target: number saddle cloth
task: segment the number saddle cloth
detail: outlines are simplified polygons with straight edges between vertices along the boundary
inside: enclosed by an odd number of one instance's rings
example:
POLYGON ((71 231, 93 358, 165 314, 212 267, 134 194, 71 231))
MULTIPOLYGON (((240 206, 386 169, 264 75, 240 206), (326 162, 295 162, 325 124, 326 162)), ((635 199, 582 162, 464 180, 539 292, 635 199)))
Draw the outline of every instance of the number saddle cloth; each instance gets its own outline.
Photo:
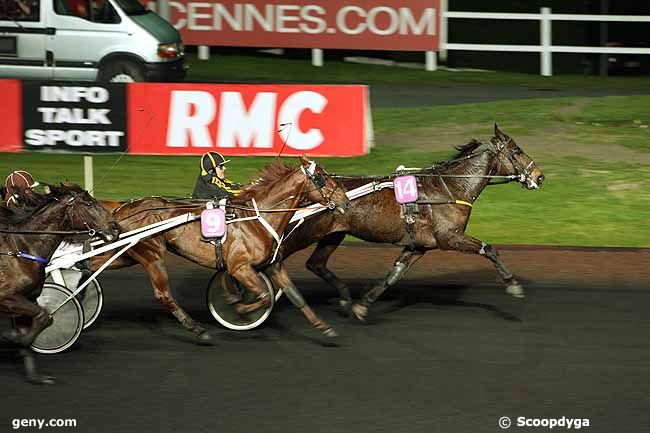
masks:
POLYGON ((218 270, 224 269, 223 254, 223 245, 226 241, 227 237, 227 220, 235 218, 235 214, 227 214, 225 210, 228 198, 222 198, 216 204, 213 200, 206 203, 206 209, 201 212, 201 240, 213 244, 215 248, 216 266, 218 270))

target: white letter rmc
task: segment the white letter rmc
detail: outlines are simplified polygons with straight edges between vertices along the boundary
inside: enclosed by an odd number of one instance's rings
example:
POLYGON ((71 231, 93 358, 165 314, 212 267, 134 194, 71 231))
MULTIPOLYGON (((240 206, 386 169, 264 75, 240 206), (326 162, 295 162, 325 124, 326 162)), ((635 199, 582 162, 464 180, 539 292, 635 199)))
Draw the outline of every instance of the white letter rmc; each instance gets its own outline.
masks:
POLYGON ((189 147, 188 137, 191 137, 193 147, 212 147, 212 143, 208 127, 213 120, 216 112, 216 103, 213 96, 210 93, 202 91, 173 91, 171 95, 169 117, 166 147, 189 147), (194 113, 192 113, 192 107, 194 107, 194 113))
POLYGON ((315 113, 321 113, 329 101, 321 94, 311 91, 301 91, 293 94, 286 99, 279 112, 278 123, 292 123, 292 128, 285 128, 280 133, 283 140, 286 141, 288 146, 298 150, 310 150, 315 148, 322 144, 324 140, 322 132, 318 129, 314 128, 306 132, 299 130, 299 122, 301 114, 304 110, 309 110, 315 113))
POLYGON ((275 111, 277 94, 270 92, 261 92, 257 94, 248 111, 247 111, 240 92, 222 92, 221 97, 217 148, 232 148, 237 146, 245 148, 251 147, 272 149, 273 145, 275 118, 275 111))

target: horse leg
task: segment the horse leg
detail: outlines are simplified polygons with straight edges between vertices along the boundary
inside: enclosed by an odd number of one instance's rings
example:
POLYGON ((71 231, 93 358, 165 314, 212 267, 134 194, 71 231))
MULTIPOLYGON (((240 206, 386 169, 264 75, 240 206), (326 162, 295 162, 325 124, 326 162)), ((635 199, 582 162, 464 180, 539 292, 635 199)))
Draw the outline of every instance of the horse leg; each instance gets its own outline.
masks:
POLYGON ((2 304, 2 310, 11 313, 32 318, 30 329, 25 332, 21 329, 14 328, 10 331, 3 333, 3 337, 13 343, 20 347, 20 352, 23 362, 26 379, 29 382, 35 384, 54 384, 54 377, 38 374, 33 353, 29 349, 29 347, 37 336, 52 323, 52 319, 45 309, 18 294, 14 294, 6 297, 1 300, 2 304))
POLYGON ((326 282, 331 286, 338 290, 339 294, 339 304, 341 308, 341 313, 346 317, 350 315, 350 309, 352 302, 350 291, 347 285, 332 272, 327 267, 327 262, 332 254, 345 238, 345 233, 341 232, 336 232, 325 237, 318 242, 316 247, 312 254, 309 258, 306 263, 307 268, 326 282))
POLYGON ((238 302, 234 304, 235 311, 241 315, 247 314, 269 305, 270 301, 270 295, 266 289, 266 285, 258 274, 250 265, 244 264, 234 270, 229 272, 233 278, 243 285, 246 289, 250 290, 257 295, 258 301, 248 304, 238 302))
POLYGON ((30 301, 26 298, 19 294, 14 294, 6 297, 2 300, 3 310, 7 311, 12 314, 29 317, 32 319, 30 328, 27 330, 15 328, 2 334, 4 338, 17 345, 23 347, 29 347, 40 333, 52 323, 52 318, 46 310, 41 307, 36 303, 30 301))
POLYGON ((506 286, 506 293, 518 298, 522 298, 525 296, 523 286, 518 282, 513 273, 509 271, 501 259, 495 247, 463 233, 461 234, 456 234, 449 239, 440 241, 440 248, 447 250, 456 250, 461 252, 478 254, 488 259, 493 263, 498 274, 506 286))
POLYGON ((267 274, 271 279, 276 287, 282 290, 293 304, 297 308, 301 311, 313 327, 319 330, 327 337, 334 337, 338 336, 335 330, 326 322, 319 318, 313 310, 306 303, 302 295, 291 280, 282 263, 279 262, 267 268, 267 274))
POLYGON ((186 329, 194 334, 198 344, 207 345, 212 344, 212 337, 206 329, 193 319, 182 309, 173 296, 171 290, 164 260, 161 254, 154 253, 148 257, 136 246, 128 253, 141 264, 149 276, 154 291, 154 295, 158 301, 162 303, 186 329))
POLYGON ((394 264, 394 267, 390 270, 385 279, 376 284, 372 287, 364 292, 361 298, 360 302, 354 304, 352 311, 356 318, 361 321, 366 322, 369 308, 389 287, 393 286, 403 278, 412 265, 418 261, 423 256, 426 251, 422 250, 412 250, 405 248, 400 255, 394 264))

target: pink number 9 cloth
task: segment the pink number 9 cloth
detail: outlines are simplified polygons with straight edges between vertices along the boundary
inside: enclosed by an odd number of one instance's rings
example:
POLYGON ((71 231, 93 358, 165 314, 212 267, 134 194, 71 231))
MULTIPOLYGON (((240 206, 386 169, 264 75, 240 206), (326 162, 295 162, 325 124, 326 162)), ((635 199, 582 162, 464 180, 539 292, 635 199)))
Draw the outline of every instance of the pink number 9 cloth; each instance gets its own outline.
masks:
POLYGON ((219 237, 223 237, 226 231, 225 212, 221 209, 207 209, 202 211, 201 216, 201 230, 203 237, 208 238, 219 237))

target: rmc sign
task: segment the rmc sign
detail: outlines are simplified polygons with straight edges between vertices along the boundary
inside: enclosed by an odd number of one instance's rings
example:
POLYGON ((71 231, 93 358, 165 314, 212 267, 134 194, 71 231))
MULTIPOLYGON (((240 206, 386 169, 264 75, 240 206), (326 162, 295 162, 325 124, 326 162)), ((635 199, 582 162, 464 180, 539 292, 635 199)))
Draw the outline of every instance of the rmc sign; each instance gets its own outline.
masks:
MULTIPOLYGON (((438 32, 440 15, 439 0, 367 0, 353 4, 346 0, 292 0, 274 1, 256 0, 243 2, 197 1, 178 0, 169 2, 172 24, 180 31, 185 42, 190 45, 257 46, 288 48, 359 49, 413 51, 437 51, 439 44, 438 32)), ((148 2, 151 8, 155 7, 154 2, 148 2)))

